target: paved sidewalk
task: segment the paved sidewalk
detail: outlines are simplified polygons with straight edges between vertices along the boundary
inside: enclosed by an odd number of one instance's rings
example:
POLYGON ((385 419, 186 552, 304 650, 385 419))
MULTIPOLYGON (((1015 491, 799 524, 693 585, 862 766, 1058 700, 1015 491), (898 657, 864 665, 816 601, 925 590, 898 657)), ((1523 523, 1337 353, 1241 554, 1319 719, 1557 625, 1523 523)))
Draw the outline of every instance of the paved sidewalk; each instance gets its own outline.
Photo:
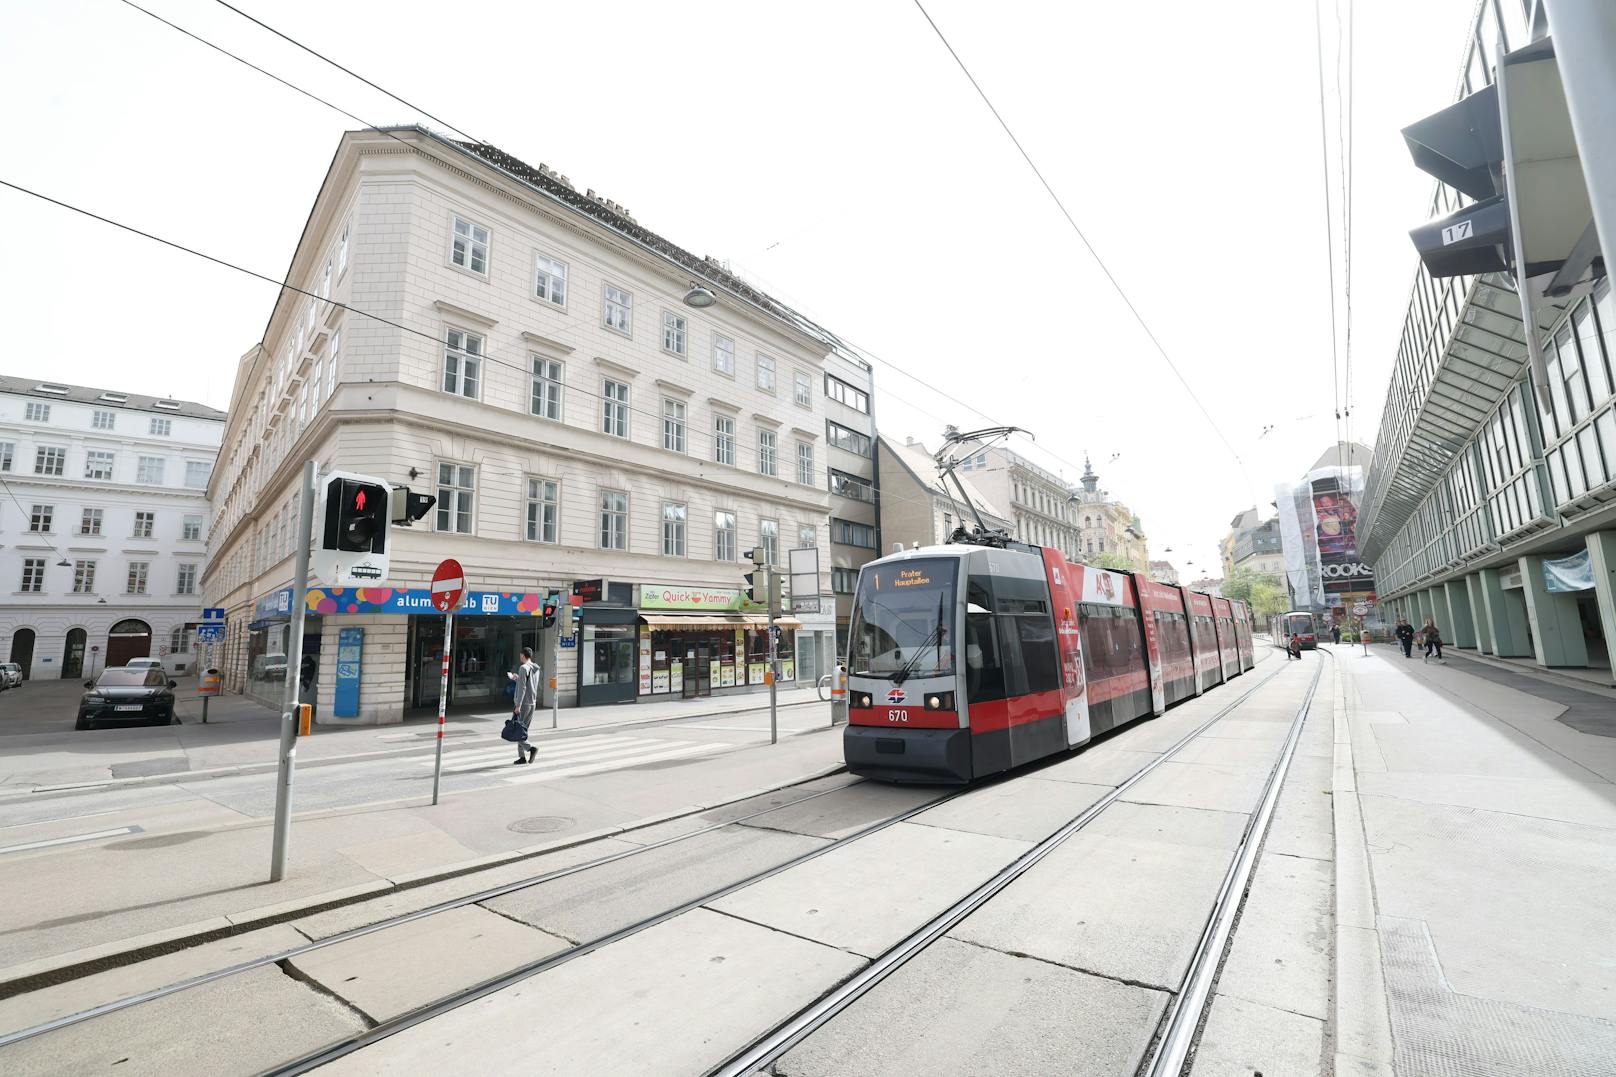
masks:
MULTIPOLYGON (((277 713, 241 696, 225 696, 210 702, 210 723, 202 726, 198 702, 181 703, 182 725, 25 733, 0 737, 0 800, 14 793, 90 784, 126 784, 203 777, 216 772, 251 773, 276 767, 279 721, 277 713)), ((692 699, 676 699, 560 710, 557 729, 551 731, 549 711, 536 714, 533 725, 534 739, 694 718, 758 712, 766 719, 769 698, 765 692, 692 699)), ((297 745, 300 766, 367 757, 434 750, 436 717, 383 726, 319 726, 297 745)), ((445 752, 486 741, 509 714, 502 711, 462 712, 447 718, 445 752)), ((830 704, 820 702, 814 686, 784 687, 778 694, 780 708, 821 707, 830 723, 830 704)), ((29 721, 17 706, 61 706, 59 690, 51 696, 36 691, 31 700, 5 700, 11 710, 0 709, 0 723, 29 721)), ((188 695, 183 681, 176 694, 188 695)))
POLYGON ((1337 982, 1336 1073, 1579 1075, 1608 1074, 1616 1056, 1616 926, 1616 734, 1608 698, 1467 662, 1427 663, 1405 659, 1391 647, 1342 648, 1336 650, 1345 690, 1336 738, 1337 982))

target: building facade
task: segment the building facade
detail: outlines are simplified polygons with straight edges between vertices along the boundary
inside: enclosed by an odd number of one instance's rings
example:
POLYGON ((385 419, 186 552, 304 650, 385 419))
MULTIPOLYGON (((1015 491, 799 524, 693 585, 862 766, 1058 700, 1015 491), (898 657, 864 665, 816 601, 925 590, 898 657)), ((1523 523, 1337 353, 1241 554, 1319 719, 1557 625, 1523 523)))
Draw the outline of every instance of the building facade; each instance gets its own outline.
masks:
MULTIPOLYGON (((425 521, 391 531, 391 577, 383 588, 314 588, 303 644, 319 721, 381 723, 438 703, 444 619, 430 612, 427 581, 442 558, 460 560, 469 592, 456 620, 448 703, 500 709, 519 647, 532 646, 562 706, 758 689, 765 679, 766 617, 742 596, 745 551, 760 546, 781 567, 793 547, 818 550, 821 596, 831 593, 828 392, 833 336, 730 274, 639 225, 623 207, 485 145, 459 143, 413 127, 345 134, 299 242, 288 280, 307 293, 282 292, 261 343, 241 357, 213 497, 218 511, 205 594, 230 612, 227 687, 278 702, 285 690, 296 505, 303 462, 375 476, 437 497, 425 521), (545 593, 584 595, 576 645, 565 648, 536 615, 545 593), (340 641, 361 662, 340 707, 332 659, 340 641)), ((807 680, 830 668, 835 653, 833 603, 801 593, 802 610, 781 620, 784 677, 807 680)))
MULTIPOLYGON (((941 483, 932 453, 912 437, 901 444, 890 438, 878 437, 878 460, 882 483, 881 518, 883 539, 891 549, 944 543, 959 526, 974 527, 977 520, 970 507, 959 502, 957 492, 941 483)), ((1010 531, 1012 520, 975 484, 976 473, 956 472, 987 529, 1010 531)))
MULTIPOLYGON (((1434 618, 1448 643, 1503 657, 1525 657, 1542 666, 1595 668, 1610 682, 1611 646, 1616 637, 1616 360, 1616 301, 1607 278, 1576 281, 1566 295, 1541 302, 1528 326, 1512 276, 1494 273, 1433 279, 1422 264, 1417 270, 1366 488, 1360 529, 1362 557, 1373 563, 1385 617, 1434 618), (1545 360, 1544 378, 1530 372, 1527 332, 1534 331, 1545 360)), ((1515 0, 1485 0, 1471 27, 1457 96, 1478 92, 1493 80, 1501 54, 1519 49, 1553 27, 1554 8, 1515 0)), ((1439 182, 1432 198, 1432 217, 1468 205, 1467 197, 1439 182)), ((1591 192, 1599 178, 1585 169, 1592 157, 1612 150, 1587 144, 1574 122, 1571 129, 1591 192)), ((1605 50, 1606 72, 1616 45, 1609 35, 1576 43, 1605 50)))
POLYGON ((1285 576, 1285 566, 1278 515, 1262 522, 1256 508, 1243 511, 1231 521, 1231 530, 1220 544, 1220 548, 1225 576, 1232 576, 1236 570, 1279 578, 1285 576))
POLYGON ((826 356, 823 379, 825 398, 825 465, 830 504, 829 538, 830 588, 834 598, 836 656, 846 656, 848 630, 859 569, 881 552, 880 503, 881 486, 877 470, 873 375, 868 363, 837 350, 826 356))
POLYGON ((1119 557, 1138 570, 1144 570, 1149 560, 1147 539, 1136 515, 1124 504, 1099 487, 1099 479, 1085 455, 1085 468, 1075 495, 1075 513, 1081 546, 1078 559, 1089 560, 1109 553, 1119 557))
POLYGON ((1148 576, 1154 581, 1171 585, 1177 585, 1180 581, 1178 570, 1170 562, 1163 560, 1154 560, 1149 562, 1148 576))
POLYGON ((1078 561, 1081 545, 1074 491, 1065 480, 1011 450, 1001 446, 970 452, 963 446, 956 455, 960 473, 969 476, 974 485, 996 505, 1007 507, 1010 514, 1012 536, 1025 543, 1058 549, 1069 559, 1078 561))
POLYGON ((159 656, 172 672, 191 672, 193 630, 201 611, 200 585, 206 559, 209 513, 206 490, 220 444, 224 413, 197 403, 0 375, 0 478, 7 496, 0 497, 0 579, 13 594, 0 613, 0 653, 19 663, 28 677, 77 679, 137 657, 159 656))

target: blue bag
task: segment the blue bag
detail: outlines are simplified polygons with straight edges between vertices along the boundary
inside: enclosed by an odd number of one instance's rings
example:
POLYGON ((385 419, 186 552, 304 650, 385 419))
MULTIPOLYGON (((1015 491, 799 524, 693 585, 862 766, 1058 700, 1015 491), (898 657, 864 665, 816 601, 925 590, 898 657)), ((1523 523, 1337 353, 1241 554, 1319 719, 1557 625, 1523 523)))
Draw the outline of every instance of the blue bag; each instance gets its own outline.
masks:
POLYGON ((528 738, 528 730, 515 716, 506 720, 501 735, 504 740, 518 743, 525 742, 528 738))

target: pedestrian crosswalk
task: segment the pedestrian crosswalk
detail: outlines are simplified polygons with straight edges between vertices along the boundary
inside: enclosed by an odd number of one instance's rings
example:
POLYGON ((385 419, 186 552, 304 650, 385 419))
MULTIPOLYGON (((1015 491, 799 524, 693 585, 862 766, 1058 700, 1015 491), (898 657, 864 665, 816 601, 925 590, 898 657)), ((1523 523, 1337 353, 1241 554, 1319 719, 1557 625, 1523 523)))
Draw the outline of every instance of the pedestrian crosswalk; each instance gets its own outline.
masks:
MULTIPOLYGON (((515 745, 503 741, 496 747, 457 750, 444 756, 443 772, 455 774, 490 774, 507 783, 524 784, 603 772, 667 760, 700 758, 734 746, 723 743, 698 743, 651 738, 635 738, 612 735, 598 735, 587 737, 536 743, 538 755, 533 763, 519 767, 514 765, 515 745)), ((435 762, 430 759, 417 762, 419 767, 431 769, 435 762)))

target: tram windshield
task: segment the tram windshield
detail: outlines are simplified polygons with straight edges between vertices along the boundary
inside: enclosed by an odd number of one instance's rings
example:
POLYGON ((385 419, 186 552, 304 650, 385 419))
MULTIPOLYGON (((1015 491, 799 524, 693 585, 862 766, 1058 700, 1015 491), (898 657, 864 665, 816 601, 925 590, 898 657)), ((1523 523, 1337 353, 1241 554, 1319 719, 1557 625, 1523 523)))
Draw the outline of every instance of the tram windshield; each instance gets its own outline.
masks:
POLYGON ((851 632, 850 672, 856 675, 883 676, 900 682, 909 676, 945 676, 954 673, 953 616, 958 559, 949 558, 905 560, 865 567, 860 579, 851 632))

